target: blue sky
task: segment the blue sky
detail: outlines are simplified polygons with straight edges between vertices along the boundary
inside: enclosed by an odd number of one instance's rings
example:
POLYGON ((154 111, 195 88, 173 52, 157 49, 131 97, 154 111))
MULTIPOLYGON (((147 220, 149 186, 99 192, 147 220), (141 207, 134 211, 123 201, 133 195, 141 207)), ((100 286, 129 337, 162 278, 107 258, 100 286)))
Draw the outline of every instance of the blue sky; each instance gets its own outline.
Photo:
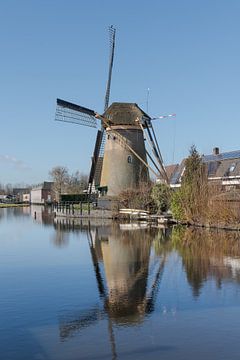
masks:
POLYGON ((177 118, 157 121, 155 127, 165 164, 179 161, 186 156, 191 145, 195 144, 200 153, 209 154, 214 146, 219 146, 222 152, 239 149, 240 41, 240 0, 234 0, 154 0, 129 1, 33 0, 2 0, 0 6, 0 42, 1 46, 0 69, 0 84, 1 88, 0 105, 1 134, 0 141, 0 183, 37 183, 48 179, 48 172, 55 165, 66 165, 71 173, 77 170, 87 173, 90 167, 90 160, 96 133, 94 129, 54 121, 56 97, 58 97, 87 106, 101 112, 103 108, 108 66, 108 26, 112 24, 117 28, 115 58, 110 101, 136 102, 146 111, 147 88, 150 88, 149 105, 149 115, 176 113, 177 118))

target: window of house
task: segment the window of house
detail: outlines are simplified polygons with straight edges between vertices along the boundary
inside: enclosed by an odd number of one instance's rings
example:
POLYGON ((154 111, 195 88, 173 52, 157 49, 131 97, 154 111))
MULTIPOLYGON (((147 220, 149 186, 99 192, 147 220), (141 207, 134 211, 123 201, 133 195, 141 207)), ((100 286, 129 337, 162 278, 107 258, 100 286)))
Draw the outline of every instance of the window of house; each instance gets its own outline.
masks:
POLYGON ((236 167, 236 163, 232 163, 227 169, 224 175, 225 176, 230 176, 233 171, 234 171, 236 167))
POLYGON ((220 162, 216 161, 212 161, 207 164, 208 168, 208 176, 215 176, 218 168, 220 164, 220 162))
POLYGON ((230 165, 228 172, 229 170, 229 173, 233 172, 235 169, 236 165, 234 162, 232 165, 231 163, 231 167, 230 165))

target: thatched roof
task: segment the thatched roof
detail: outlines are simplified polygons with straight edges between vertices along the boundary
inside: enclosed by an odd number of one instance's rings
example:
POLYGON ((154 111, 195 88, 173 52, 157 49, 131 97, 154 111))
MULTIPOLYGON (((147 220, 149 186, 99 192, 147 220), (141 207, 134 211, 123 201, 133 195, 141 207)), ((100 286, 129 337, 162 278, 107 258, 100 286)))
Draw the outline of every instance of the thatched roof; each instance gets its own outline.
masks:
POLYGON ((136 120, 137 118, 141 119, 143 117, 147 117, 145 118, 150 119, 149 115, 148 115, 135 103, 127 103, 113 102, 109 107, 104 113, 103 116, 108 119, 110 120, 111 125, 137 125, 136 120))

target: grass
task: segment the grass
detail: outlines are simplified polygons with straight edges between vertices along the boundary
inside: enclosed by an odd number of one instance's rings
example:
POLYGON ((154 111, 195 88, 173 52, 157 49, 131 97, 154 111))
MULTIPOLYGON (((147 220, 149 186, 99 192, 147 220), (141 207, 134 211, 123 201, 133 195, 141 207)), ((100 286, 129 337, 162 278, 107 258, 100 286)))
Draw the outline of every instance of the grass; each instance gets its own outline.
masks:
POLYGON ((4 208, 15 207, 22 207, 29 206, 29 204, 24 204, 23 202, 23 204, 7 203, 0 203, 0 208, 4 208))
MULTIPOLYGON (((88 204, 87 203, 83 203, 82 205, 82 209, 83 211, 87 211, 88 209, 88 204)), ((80 208, 81 208, 79 204, 74 204, 74 209, 76 210, 80 210, 80 208)), ((92 209, 92 205, 90 203, 90 209, 92 209)))

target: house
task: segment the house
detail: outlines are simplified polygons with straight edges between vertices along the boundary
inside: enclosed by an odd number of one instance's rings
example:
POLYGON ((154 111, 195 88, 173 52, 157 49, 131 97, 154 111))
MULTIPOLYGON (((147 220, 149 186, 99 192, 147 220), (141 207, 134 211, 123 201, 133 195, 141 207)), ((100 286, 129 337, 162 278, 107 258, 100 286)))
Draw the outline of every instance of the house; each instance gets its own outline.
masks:
MULTIPOLYGON (((209 182, 220 186, 225 190, 240 189, 240 150, 220 153, 219 148, 215 147, 213 150, 212 154, 206 155, 202 155, 202 161, 207 165, 208 179, 209 182)), ((170 186, 174 188, 175 187, 181 187, 181 180, 185 170, 185 164, 186 158, 181 163, 175 167, 174 171, 170 178, 170 186)))
POLYGON ((7 196, 7 195, 0 195, 0 203, 5 202, 7 199, 8 201, 7 196))
POLYGON ((10 194, 6 195, 0 195, 0 203, 11 203, 16 202, 16 197, 14 195, 10 194))
POLYGON ((51 203, 53 199, 52 196, 53 182, 44 182, 41 185, 36 187, 31 190, 31 204, 43 204, 41 205, 49 204, 51 203))
POLYGON ((30 192, 28 193, 23 193, 22 196, 22 200, 21 201, 25 203, 30 203, 30 192))
POLYGON ((171 181, 174 174, 177 170, 179 166, 179 164, 172 164, 174 165, 169 165, 165 166, 165 172, 166 170, 167 177, 169 180, 170 184, 173 182, 171 181))
POLYGON ((30 188, 13 188, 13 192, 12 190, 13 196, 14 196, 16 201, 19 202, 29 202, 30 200, 30 188))

